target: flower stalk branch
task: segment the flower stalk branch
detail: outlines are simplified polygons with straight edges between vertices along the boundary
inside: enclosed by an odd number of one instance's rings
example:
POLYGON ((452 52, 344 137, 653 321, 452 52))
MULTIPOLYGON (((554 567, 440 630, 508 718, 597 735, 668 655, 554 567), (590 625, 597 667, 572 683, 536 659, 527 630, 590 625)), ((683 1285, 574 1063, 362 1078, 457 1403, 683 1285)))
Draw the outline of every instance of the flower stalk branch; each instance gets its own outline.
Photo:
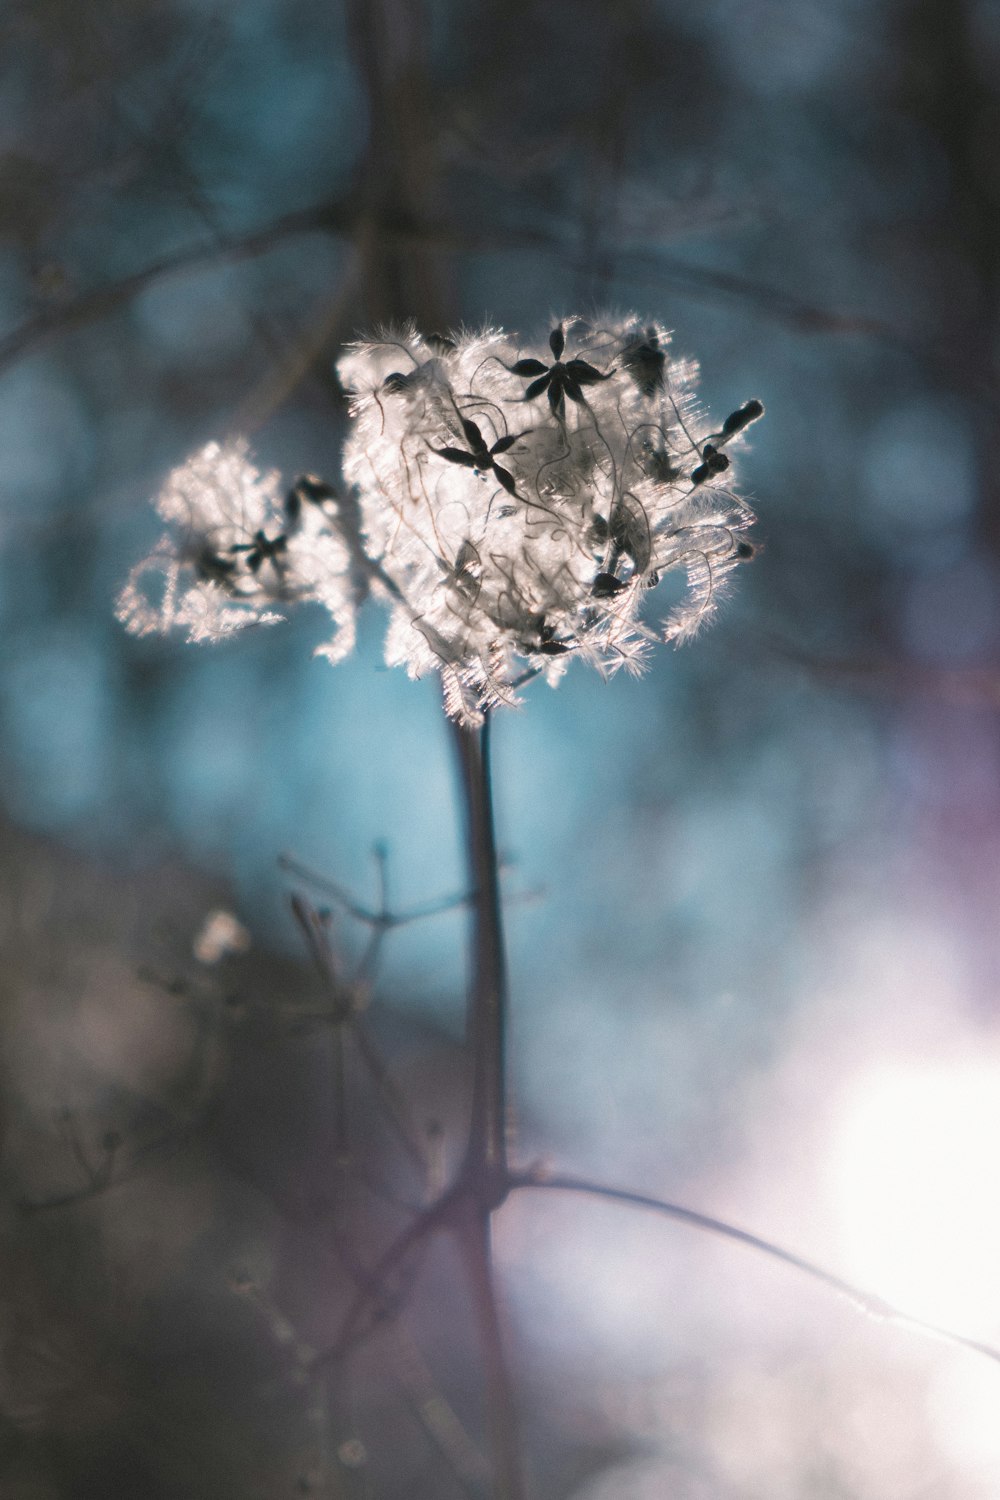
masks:
POLYGON ((466 1153, 462 1173, 483 1208, 488 1211, 500 1205, 507 1191, 506 1127, 506 1034, 508 1002, 506 965, 490 770, 490 717, 487 712, 479 729, 451 721, 464 804, 467 854, 472 904, 471 970, 466 1037, 472 1057, 472 1099, 466 1153))

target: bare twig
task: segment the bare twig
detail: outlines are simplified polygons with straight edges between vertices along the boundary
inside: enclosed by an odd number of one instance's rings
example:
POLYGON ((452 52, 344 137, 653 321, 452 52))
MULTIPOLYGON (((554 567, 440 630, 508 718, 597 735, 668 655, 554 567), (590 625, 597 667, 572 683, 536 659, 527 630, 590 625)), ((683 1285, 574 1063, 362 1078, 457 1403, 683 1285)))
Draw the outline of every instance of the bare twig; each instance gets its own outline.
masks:
POLYGON ((313 870, 293 856, 284 855, 279 858, 279 865, 282 870, 302 880, 332 898, 345 913, 364 925, 392 930, 470 905, 475 897, 467 893, 454 894, 416 905, 399 912, 393 912, 383 904, 379 909, 368 907, 356 900, 347 889, 331 879, 313 870))
MULTIPOLYGON (((324 201, 284 215, 244 235, 217 234, 210 240, 161 257, 137 271, 34 315, 0 340, 0 371, 54 338, 104 318, 162 279, 218 264, 256 258, 282 246, 287 240, 314 233, 351 240, 365 247, 375 235, 382 250, 430 250, 468 255, 527 252, 557 257, 560 263, 587 268, 557 228, 493 226, 479 233, 447 222, 377 222, 358 217, 356 205, 347 198, 324 201)), ((825 308, 814 302, 734 273, 708 269, 665 256, 655 250, 620 255, 619 274, 635 284, 646 278, 661 286, 666 281, 717 300, 720 295, 743 301, 803 333, 864 335, 930 364, 955 363, 950 351, 916 345, 897 329, 880 318, 825 308)), ((278 379, 276 396, 266 392, 264 408, 247 408, 246 417, 258 422, 267 403, 282 400, 297 380, 304 354, 297 353, 278 379)), ((334 328, 344 317, 346 292, 337 292, 324 319, 334 328)))
POLYGON ((74 1207, 98 1196, 109 1193, 125 1186, 142 1173, 152 1158, 168 1159, 182 1150, 194 1139, 203 1126, 205 1117, 200 1116, 189 1124, 147 1142, 133 1150, 126 1162, 114 1167, 110 1162, 106 1171, 87 1168, 88 1181, 80 1187, 39 1199, 24 1197, 17 1200, 16 1207, 26 1215, 74 1207))
POLYGON ((428 1237, 442 1229, 454 1215, 457 1201, 465 1192, 451 1188, 421 1213, 397 1236, 363 1279, 363 1283, 346 1314, 337 1337, 329 1347, 316 1356, 313 1367, 318 1369, 337 1365, 356 1347, 366 1339, 376 1323, 389 1314, 388 1310, 396 1299, 388 1298, 386 1290, 391 1277, 405 1266, 406 1261, 428 1237))
POLYGON ((104 318, 146 290, 150 285, 167 277, 222 262, 234 262, 267 253, 292 237, 313 232, 346 233, 350 225, 350 214, 344 202, 330 201, 287 214, 243 236, 222 236, 164 256, 136 272, 86 292, 67 303, 45 309, 0 340, 0 371, 13 363, 21 355, 34 350, 55 337, 104 318))
POLYGON ((325 925, 316 911, 301 896, 293 895, 291 905, 320 975, 331 997, 331 1010, 321 1018, 334 1025, 338 1149, 346 1149, 348 1124, 347 1120, 345 1059, 343 1053, 343 1038, 345 1028, 357 1047, 358 1054, 375 1087, 376 1097, 388 1121, 404 1148, 426 1179, 429 1173, 428 1156, 419 1131, 415 1128, 406 1101, 392 1079, 388 1067, 368 1033, 355 1000, 355 981, 345 982, 339 975, 325 925))
POLYGON ((913 1316, 799 1255, 746 1230, 667 1200, 566 1174, 534 1170, 510 1175, 508 1185, 511 1192, 524 1189, 572 1193, 601 1198, 633 1207, 643 1208, 709 1233, 747 1246, 794 1269, 850 1301, 856 1308, 877 1319, 908 1327, 926 1335, 1000 1363, 1000 1349, 913 1316))

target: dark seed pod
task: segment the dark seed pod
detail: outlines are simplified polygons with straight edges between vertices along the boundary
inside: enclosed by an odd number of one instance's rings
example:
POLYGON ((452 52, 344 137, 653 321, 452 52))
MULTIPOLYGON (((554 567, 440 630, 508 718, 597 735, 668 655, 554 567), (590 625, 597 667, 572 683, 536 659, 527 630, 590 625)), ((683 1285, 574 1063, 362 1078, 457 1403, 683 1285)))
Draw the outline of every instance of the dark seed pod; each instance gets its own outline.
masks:
POLYGON ((402 394, 406 391, 410 378, 402 372, 392 372, 384 379, 382 388, 384 392, 391 394, 402 394))
POLYGON ((311 474, 307 474, 298 477, 295 486, 296 490, 300 492, 303 498, 311 503, 320 504, 324 501, 337 498, 337 490, 328 483, 311 474))
POLYGON ((512 474, 501 465, 492 462, 492 472, 503 488, 509 493, 519 498, 515 480, 512 474))
POLYGON ((617 505, 612 513, 609 528, 609 535, 615 546, 621 551, 629 552, 631 533, 628 514, 622 505, 617 505))
POLYGON ((728 456, 720 452, 712 443, 705 443, 703 451, 703 462, 692 472, 691 479, 694 484, 700 484, 711 476, 725 471, 729 467, 730 463, 728 456))
POLYGON ((621 593, 627 586, 625 582, 617 578, 614 574, 606 572, 599 572, 593 582, 591 592, 594 598, 609 598, 621 593))
POLYGON ((524 377, 545 375, 547 368, 539 359, 527 357, 517 361, 514 365, 507 367, 511 373, 524 377))
POLYGON ((433 331, 425 336, 425 342, 438 356, 454 352, 457 346, 454 340, 447 336, 433 331))
POLYGON ((296 520, 300 516, 303 501, 321 506, 326 500, 337 500, 337 493, 334 488, 314 475, 306 474, 298 477, 286 497, 284 505, 285 511, 290 520, 296 520))
POLYGON ((230 581, 237 568, 236 559, 221 557, 209 548, 205 546, 194 561, 195 572, 205 581, 225 584, 230 581))
POLYGON ((736 556, 742 560, 746 560, 751 558, 756 554, 756 549, 752 543, 745 541, 740 541, 735 547, 736 556))
POLYGON ((745 429, 749 425, 763 416, 765 408, 762 402, 758 399, 754 398, 745 403, 728 417, 723 425, 722 436, 726 438, 734 436, 745 429))
POLYGON ((670 457, 665 451, 649 449, 643 458, 643 468, 648 477, 658 483, 671 483, 679 477, 680 472, 672 463, 670 457))
POLYGON ((540 644, 534 648, 538 653, 553 656, 565 654, 570 650, 568 645, 555 639, 555 628, 549 624, 542 623, 540 627, 540 644))
POLYGON ((465 436, 471 450, 486 454, 487 450, 480 428, 473 420, 462 417, 461 423, 465 436))
POLYGON ((655 328, 647 328, 644 340, 635 342, 625 349, 621 356, 621 364, 633 379, 643 395, 651 398, 658 389, 663 389, 666 356, 659 347, 659 339, 655 328))

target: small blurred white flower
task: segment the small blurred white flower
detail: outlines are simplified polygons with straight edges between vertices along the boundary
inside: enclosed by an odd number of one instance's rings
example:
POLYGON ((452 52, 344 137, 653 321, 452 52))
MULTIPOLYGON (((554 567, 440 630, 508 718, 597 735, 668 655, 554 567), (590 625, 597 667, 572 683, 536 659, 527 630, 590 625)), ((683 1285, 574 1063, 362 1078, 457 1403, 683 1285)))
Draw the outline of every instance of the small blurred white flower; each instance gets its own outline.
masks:
POLYGON ((197 961, 206 965, 214 965, 230 955, 245 953, 251 946, 251 934, 232 913, 220 909, 209 912, 192 945, 193 955, 197 961))
POLYGON ((275 471, 262 475, 250 460, 245 441, 211 443, 171 473, 154 506, 171 528, 148 556, 133 569, 118 601, 117 614, 131 632, 142 635, 183 627, 190 641, 217 640, 248 626, 279 622, 290 604, 310 600, 325 604, 339 626, 335 655, 349 654, 354 642, 354 599, 349 583, 349 554, 340 529, 327 513, 335 492, 307 475, 281 500, 280 477, 275 471))
POLYGON ((174 529, 134 571, 119 602, 119 616, 138 634, 181 625, 194 640, 217 638, 251 623, 271 623, 289 603, 310 600, 324 603, 339 627, 333 641, 319 650, 336 661, 352 648, 357 601, 368 587, 390 609, 385 658, 415 675, 439 671, 449 713, 471 724, 496 703, 514 701, 518 685, 541 672, 554 683, 575 654, 605 672, 639 670, 652 640, 688 638, 714 608, 727 574, 754 550, 741 536, 755 517, 731 489, 727 445, 764 412, 760 401, 746 402, 714 432, 694 404, 695 367, 669 358, 665 328, 630 317, 560 323, 541 350, 525 350, 500 330, 422 337, 411 327, 358 343, 339 362, 340 377, 352 394, 352 425, 344 453, 345 497, 308 475, 281 500, 277 474, 259 475, 242 444, 211 445, 170 476, 156 507, 174 529), (687 596, 655 630, 640 616, 643 597, 669 568, 687 573, 687 596))

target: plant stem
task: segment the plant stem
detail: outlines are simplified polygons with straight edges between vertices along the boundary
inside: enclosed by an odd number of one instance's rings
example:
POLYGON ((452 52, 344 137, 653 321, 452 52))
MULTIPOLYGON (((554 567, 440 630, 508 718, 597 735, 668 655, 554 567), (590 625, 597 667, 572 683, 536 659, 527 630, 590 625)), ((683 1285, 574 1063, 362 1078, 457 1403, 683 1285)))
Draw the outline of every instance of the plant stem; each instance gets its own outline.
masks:
POLYGON ((472 913, 472 957, 467 1018, 467 1042, 472 1054, 472 1096, 465 1156, 456 1179, 454 1227, 474 1307, 483 1362, 487 1422, 496 1500, 525 1500, 525 1488, 514 1387, 506 1356, 492 1260, 491 1217, 507 1198, 511 1182, 506 1149, 506 1052, 507 982, 489 756, 489 716, 478 729, 453 724, 465 813, 465 826, 472 913))
POLYGON ((464 1173, 486 1210, 499 1206, 507 1192, 506 1117, 506 1047, 507 983, 497 855, 493 814, 489 749, 490 725, 488 714, 480 729, 453 724, 464 801, 469 873, 473 900, 472 967, 467 1018, 467 1039, 473 1059, 472 1099, 464 1173))
POLYGON ((526 1494, 519 1434, 519 1423, 513 1392, 513 1383, 506 1356, 492 1260, 491 1214, 470 1202, 467 1213, 456 1230, 477 1320, 483 1359, 487 1425, 494 1480, 494 1492, 498 1500, 525 1500, 526 1494))

